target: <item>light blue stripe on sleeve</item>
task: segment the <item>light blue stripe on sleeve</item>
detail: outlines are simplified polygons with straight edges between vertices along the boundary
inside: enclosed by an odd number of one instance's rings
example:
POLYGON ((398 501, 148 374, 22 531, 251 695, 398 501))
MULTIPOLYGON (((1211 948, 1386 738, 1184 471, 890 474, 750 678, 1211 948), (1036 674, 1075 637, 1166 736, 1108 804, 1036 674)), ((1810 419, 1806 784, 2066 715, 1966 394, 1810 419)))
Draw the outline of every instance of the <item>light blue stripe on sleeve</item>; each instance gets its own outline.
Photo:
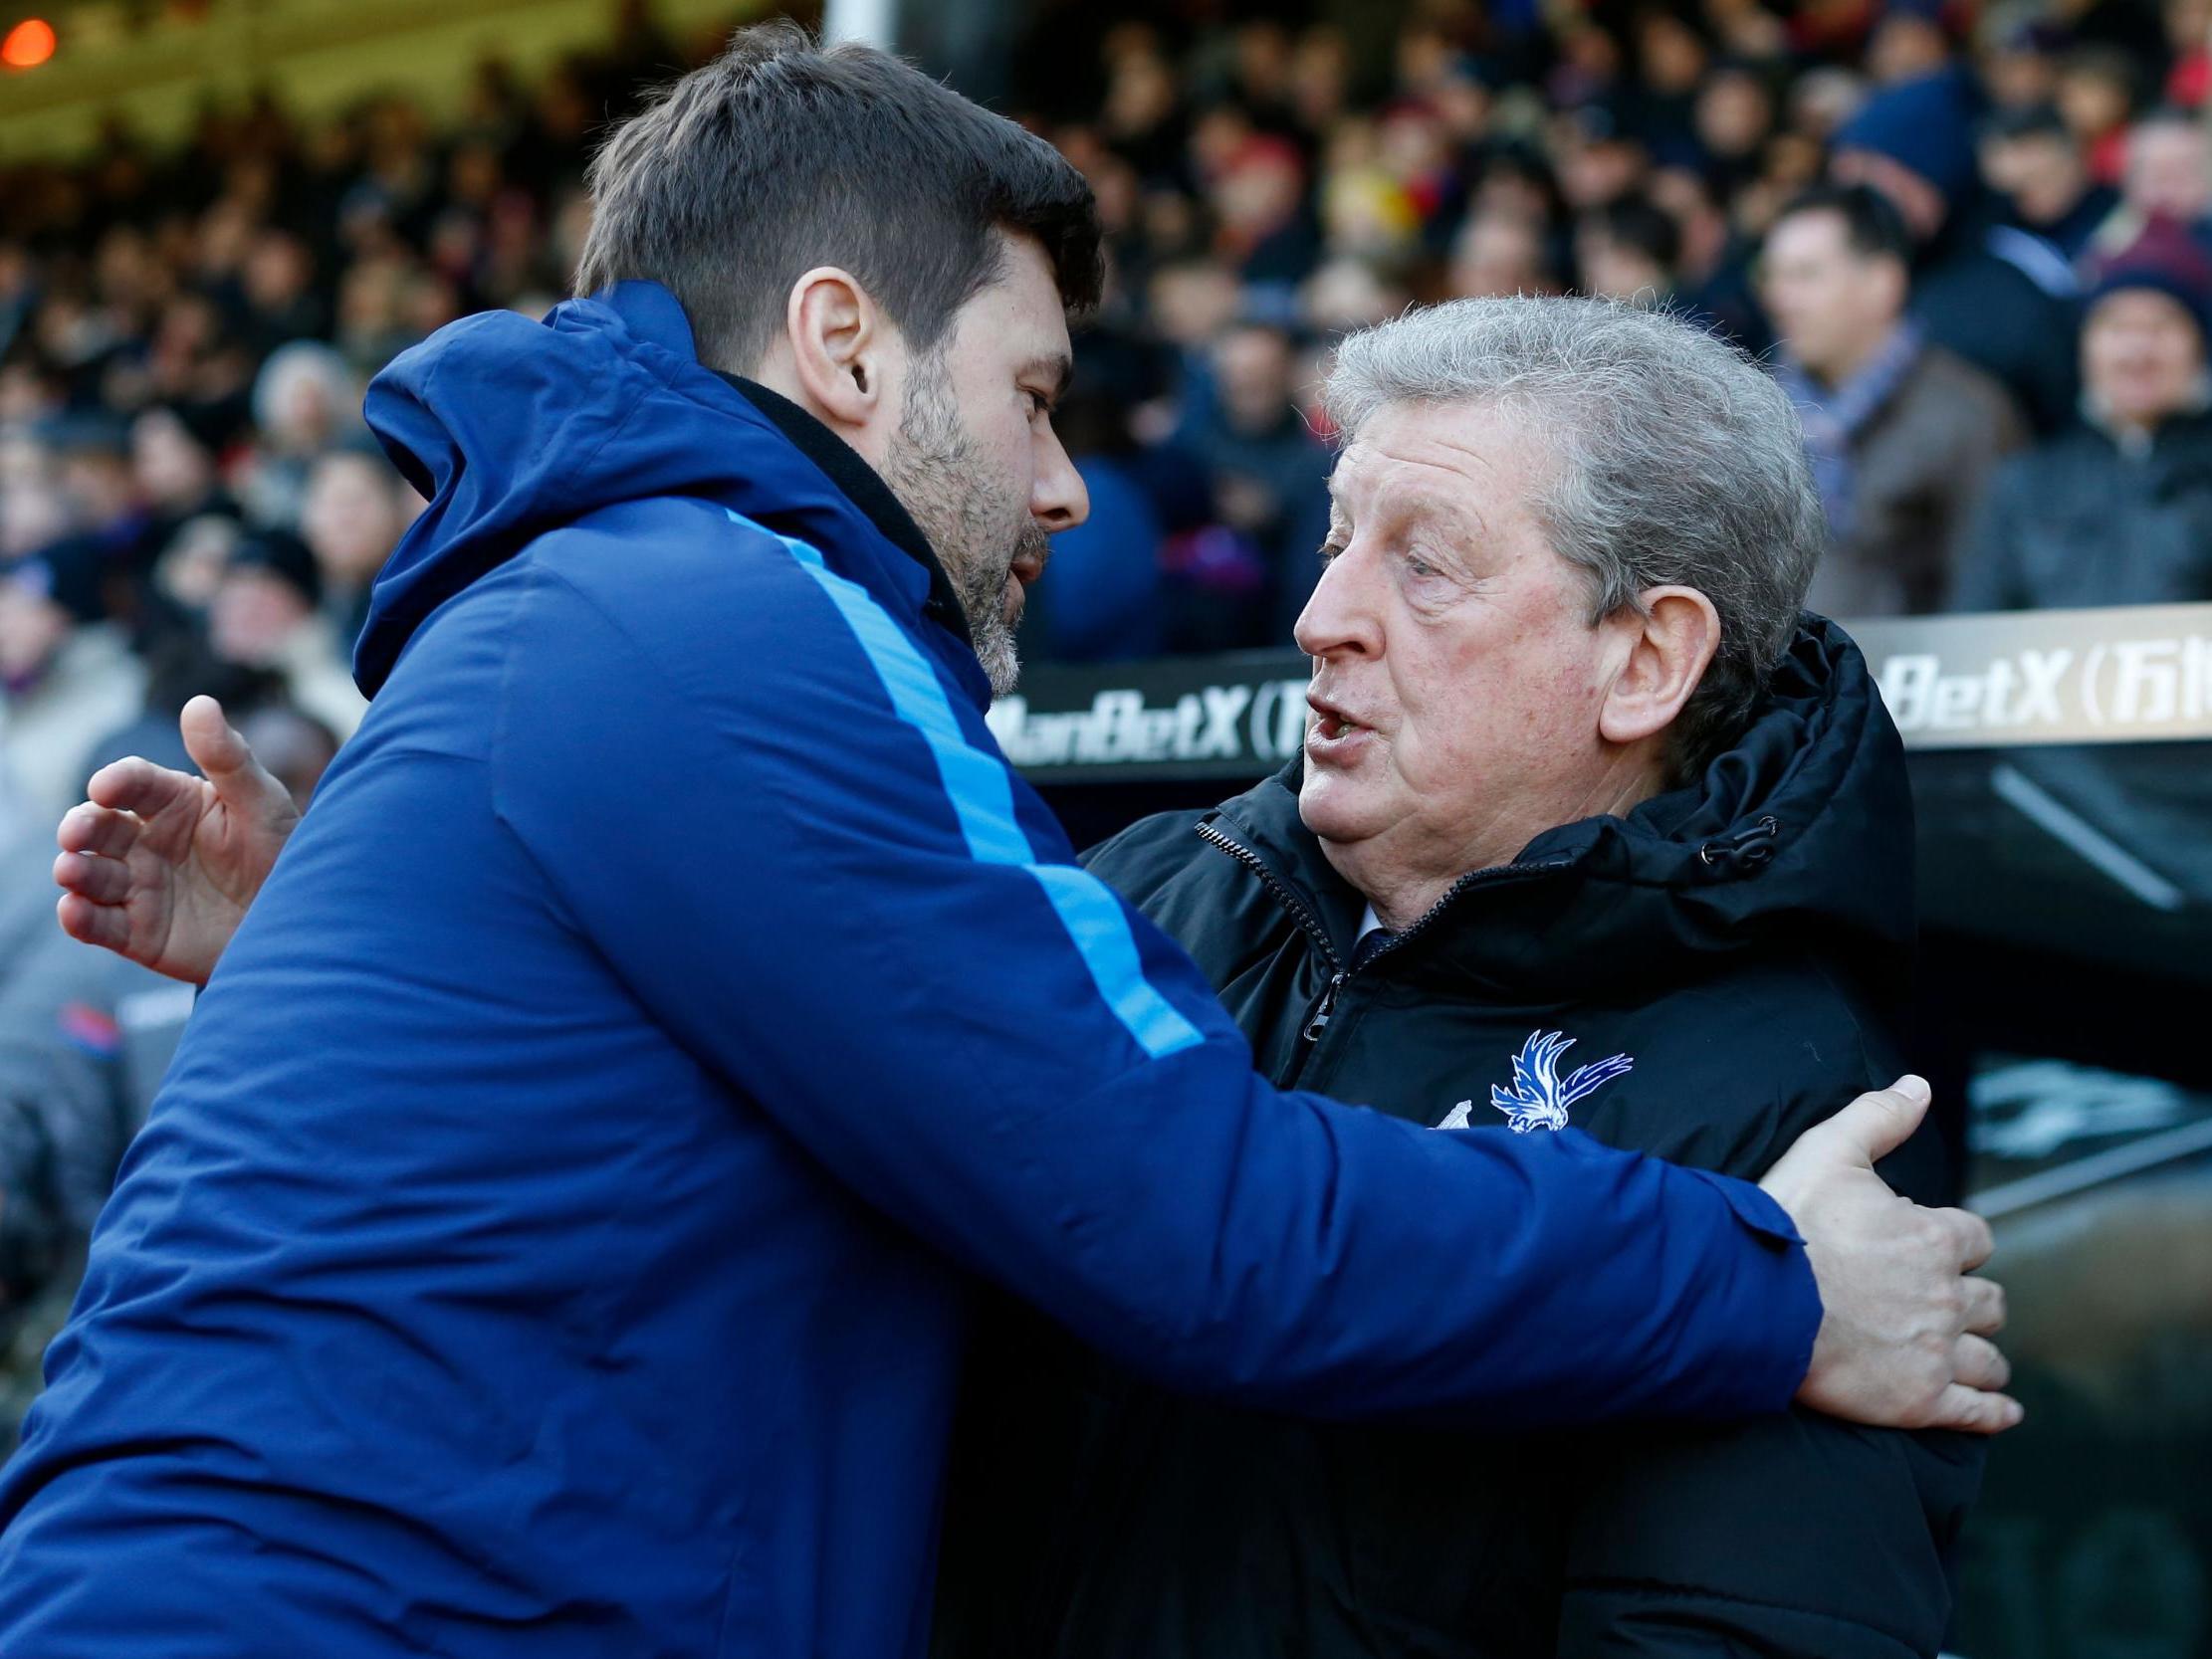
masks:
MULTIPOLYGON (((878 675, 900 719, 918 730, 928 744, 972 856, 979 862, 1024 868, 1042 888, 1106 1004, 1148 1055, 1158 1058, 1203 1041, 1200 1032, 1145 976, 1134 937, 1119 901, 1095 878, 1073 865, 1039 864, 1015 817, 1010 776, 1002 760, 977 747, 966 736, 938 679, 922 653, 863 587, 827 569, 818 550, 793 538, 775 536, 822 588, 852 631, 878 675)), ((730 520, 769 536, 773 533, 725 508, 730 520)))

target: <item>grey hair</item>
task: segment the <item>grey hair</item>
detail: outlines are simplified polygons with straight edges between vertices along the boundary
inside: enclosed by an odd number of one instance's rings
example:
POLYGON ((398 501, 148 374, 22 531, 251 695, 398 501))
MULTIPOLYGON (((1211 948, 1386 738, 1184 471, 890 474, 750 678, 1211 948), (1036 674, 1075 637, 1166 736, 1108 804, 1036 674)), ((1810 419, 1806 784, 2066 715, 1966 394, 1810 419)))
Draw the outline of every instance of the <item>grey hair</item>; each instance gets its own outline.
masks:
POLYGON ((1607 300, 1524 297, 1462 300, 1419 310, 1350 336, 1341 344, 1324 388, 1324 408, 1348 442, 1386 405, 1477 403, 1528 422, 1557 458, 1549 477, 1532 483, 1531 505, 1554 549, 1586 572, 1592 593, 1591 625, 1631 608, 1651 586, 1676 584, 1702 591, 1718 610, 1721 638, 1713 661, 1673 726, 1672 757, 1676 776, 1692 776, 1739 738, 1790 642, 1827 533, 1798 416, 1780 386, 1740 351, 1685 318, 1607 300))

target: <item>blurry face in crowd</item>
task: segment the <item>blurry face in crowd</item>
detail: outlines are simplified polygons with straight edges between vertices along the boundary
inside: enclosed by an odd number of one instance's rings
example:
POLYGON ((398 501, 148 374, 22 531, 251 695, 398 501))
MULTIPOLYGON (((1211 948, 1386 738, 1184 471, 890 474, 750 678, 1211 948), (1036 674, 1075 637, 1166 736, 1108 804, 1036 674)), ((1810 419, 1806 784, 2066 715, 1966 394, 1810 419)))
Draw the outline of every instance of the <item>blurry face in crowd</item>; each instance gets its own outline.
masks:
POLYGON ((368 456, 338 454, 322 458, 311 472, 302 511, 300 533, 313 551, 326 580, 341 588, 359 588, 372 580, 391 551, 402 528, 394 485, 383 464, 368 456))
POLYGON ((1161 272, 1150 285, 1151 310, 1163 337, 1179 346, 1194 348, 1215 337, 1232 319, 1242 299, 1234 274, 1211 263, 1176 266, 1161 272))
POLYGON ((2125 73, 2106 63, 2088 61, 2072 65, 2059 75, 2055 89, 2056 104, 2069 126, 2084 140, 2093 140, 2126 123, 2130 112, 2131 96, 2125 73))
POLYGON ((1295 359, 1289 340, 1277 329, 1265 327, 1239 327, 1223 337, 1214 351, 1214 365, 1223 409, 1233 429, 1257 434, 1274 429, 1292 406, 1292 381, 1295 359))
POLYGON ((155 567, 155 581, 160 590, 179 606, 195 615, 207 611, 223 579, 241 534, 237 520, 209 514, 188 521, 174 534, 155 567))
POLYGON ((2204 338, 2182 306, 2165 294, 2147 290, 2123 290, 2103 298, 2087 316, 2082 337, 2083 377, 2090 397, 2113 422, 2146 430, 2200 400, 2205 369, 2204 338))
POLYGON ((937 354, 906 364, 899 424, 882 452, 878 470, 937 550, 964 605, 980 659, 997 694, 1011 690, 1019 670, 1014 637, 1028 584, 1043 572, 1050 533, 1083 521, 1088 510, 1087 492, 1052 427, 1052 411, 1070 369, 1070 343, 1060 298, 1045 253, 1033 241, 1017 238, 1008 241, 1003 275, 961 309, 937 354))
POLYGON ((1400 928, 1415 918, 1387 909, 1411 892, 1418 914, 1460 874, 1509 861, 1536 834, 1649 791, 1653 780, 1629 776, 1623 751, 1606 742, 1600 720, 1641 622, 1610 619, 1592 626, 1587 579, 1551 547, 1531 504, 1531 489, 1556 464, 1524 421, 1466 405, 1387 407, 1364 424, 1336 467, 1327 564, 1294 631, 1299 647, 1316 660, 1299 811, 1335 868, 1400 928))
POLYGON ((1949 58, 1948 43, 1940 27, 1929 19, 1909 13, 1892 12, 1885 16, 1870 44, 1868 66, 1877 81, 1891 85, 1929 75, 1943 69, 1949 58))
POLYGON ((1643 250, 1610 234, 1602 224, 1591 220, 1578 229, 1576 237, 1576 262, 1583 290, 1594 297, 1632 301, 1644 296, 1648 302, 1665 294, 1671 286, 1671 277, 1659 263, 1643 250))
POLYGON ((213 460, 175 415, 166 409, 154 409, 141 414, 131 428, 132 462, 137 484, 147 499, 165 508, 188 509, 204 501, 214 482, 213 460))
POLYGON ((2088 182, 2086 167, 2071 141, 2057 133, 2028 133, 2016 137, 1994 138, 1983 145, 1980 155, 1982 174, 1989 185, 2012 200, 2030 224, 2048 224, 2063 217, 2081 197, 2088 182))
POLYGON ((2212 155, 2203 132, 2192 124, 2163 120, 2144 124, 2128 140, 2124 194, 2129 204, 2145 215, 2170 218, 2186 223, 2202 218, 2212 204, 2212 155))
POLYGON ((1785 216, 1769 234, 1760 265, 1760 294, 1778 331, 1800 361, 1816 375, 1833 382, 1849 375, 1882 344, 1901 313, 1907 285, 1904 273, 1894 259, 1863 256, 1850 245, 1844 216, 1832 211, 1808 211, 1785 216))
POLYGON ((0 559, 15 559, 32 552, 63 535, 71 524, 67 503, 57 490, 34 480, 0 487, 0 559))
POLYGON ((110 524, 129 514, 135 504, 136 487, 127 456, 102 448, 78 451, 64 457, 59 468, 61 487, 81 522, 91 525, 110 524))
POLYGON ((249 303, 260 310, 276 311, 295 302, 307 291, 313 279, 312 264, 305 248, 297 238, 280 231, 266 231, 256 238, 243 266, 242 282, 249 303))
POLYGON ((1737 159, 1753 154, 1772 126, 1772 103, 1759 80, 1743 72, 1728 72, 1712 76, 1698 96, 1694 115, 1697 134, 1707 149, 1718 155, 1737 159))
POLYGON ((1471 220, 1457 243, 1449 273, 1453 296, 1459 298, 1500 298, 1545 292, 1541 233, 1533 223, 1502 215, 1486 214, 1471 220))
POLYGON ((297 587, 266 570, 250 565, 231 568, 222 578, 209 612, 209 642, 217 656, 227 662, 251 666, 267 666, 275 662, 297 630, 312 618, 312 610, 297 587))
POLYGON ((0 580, 0 688, 17 689, 36 679, 71 633, 74 626, 69 611, 23 582, 0 580))

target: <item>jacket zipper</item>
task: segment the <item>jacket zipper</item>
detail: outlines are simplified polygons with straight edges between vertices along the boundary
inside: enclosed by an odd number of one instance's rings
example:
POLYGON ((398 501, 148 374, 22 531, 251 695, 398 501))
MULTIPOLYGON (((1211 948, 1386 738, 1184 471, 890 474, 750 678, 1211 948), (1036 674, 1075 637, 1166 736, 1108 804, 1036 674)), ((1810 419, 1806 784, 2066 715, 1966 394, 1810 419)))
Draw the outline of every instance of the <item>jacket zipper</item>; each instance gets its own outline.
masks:
MULTIPOLYGON (((1314 942, 1330 966, 1331 975, 1301 1026, 1300 1040, 1309 1049, 1319 1042, 1333 1015, 1341 990, 1353 973, 1338 954, 1321 924, 1304 902, 1266 866, 1256 853, 1207 822, 1196 826, 1200 837, 1248 867, 1314 942)), ((1469 889, 1510 879, 1525 879, 1567 868, 1573 859, 1557 859, 1492 867, 1463 875, 1410 928, 1376 950, 1366 966, 1397 950, 1424 932, 1441 914, 1469 889)))
POLYGON ((1247 867, 1307 934, 1328 964, 1332 974, 1300 1027, 1301 1042, 1309 1048, 1317 1042, 1332 1013, 1340 988, 1350 974, 1320 922, 1307 905, 1254 852, 1209 823, 1196 826, 1200 837, 1247 867))

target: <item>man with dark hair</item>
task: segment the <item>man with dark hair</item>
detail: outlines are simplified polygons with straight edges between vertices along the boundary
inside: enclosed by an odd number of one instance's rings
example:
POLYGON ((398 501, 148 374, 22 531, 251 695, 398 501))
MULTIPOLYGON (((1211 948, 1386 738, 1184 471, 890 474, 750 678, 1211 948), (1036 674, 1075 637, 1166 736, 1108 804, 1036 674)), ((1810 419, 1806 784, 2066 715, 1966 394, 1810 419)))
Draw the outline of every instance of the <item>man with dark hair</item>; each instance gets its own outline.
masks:
POLYGON ((1909 240, 1896 210, 1870 186, 1819 186, 1786 206, 1769 232, 1760 264, 1760 291, 1781 341, 1775 370, 1800 413, 1829 529, 1829 546, 1806 602, 1819 613, 1855 617, 1923 613, 1939 606, 1980 498, 2000 457, 2025 441, 2023 423, 2003 388, 1988 375, 1929 339, 1907 312, 1909 240))
POLYGON ((2080 258, 2118 202, 2118 193, 2094 179, 2074 133, 2057 109, 2047 104, 1997 111, 1982 125, 1978 148, 1982 180, 2005 200, 2018 227, 2050 243, 2069 262, 2080 258))
MULTIPOLYGON (((896 1656, 924 1644, 943 1448, 975 1283, 987 1276, 1149 1379, 1284 1411, 1527 1422, 1822 1408, 1886 1424, 2007 1425, 1996 1290, 1960 1274, 1987 1254, 1984 1225, 1896 1199, 1870 1166, 1919 1121, 1925 1089, 1867 1095, 1789 1151, 1758 1187, 1558 1138, 1454 1136, 1271 1088, 1195 963, 1076 864, 1047 810, 1006 768, 982 718, 1047 532, 1081 520, 1085 501, 1049 419, 1070 359, 1064 311, 1095 292, 1098 235, 1080 179, 1045 146, 880 54, 767 28, 676 89, 612 142, 585 279, 613 284, 535 322, 494 312, 441 329, 370 388, 369 423, 430 505, 379 577, 356 671, 375 700, 224 954, 95 1238, 84 1292, 0 1495, 0 1650, 52 1659, 164 1655, 896 1656), (773 197, 789 225, 745 216, 773 197)), ((65 924, 171 972, 203 972, 226 930, 132 873, 195 867, 237 905, 246 844, 276 821, 238 740, 193 706, 208 782, 119 766, 64 831, 65 924)))
POLYGON ((1670 214, 1642 196, 1630 196, 1585 213, 1576 231, 1576 255, 1582 291, 1592 296, 1622 300, 1653 307, 1664 305, 1674 291, 1680 247, 1680 230, 1670 214))

